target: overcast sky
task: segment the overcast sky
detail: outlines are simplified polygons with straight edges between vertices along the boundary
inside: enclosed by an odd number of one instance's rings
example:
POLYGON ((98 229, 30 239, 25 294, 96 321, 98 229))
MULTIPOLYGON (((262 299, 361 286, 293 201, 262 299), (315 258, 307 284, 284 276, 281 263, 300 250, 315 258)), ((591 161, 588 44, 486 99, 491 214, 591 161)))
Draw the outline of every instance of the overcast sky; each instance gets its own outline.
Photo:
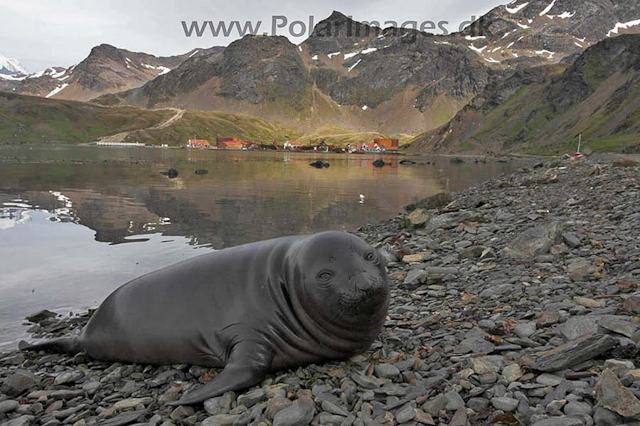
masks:
MULTIPOLYGON (((166 56, 184 53, 194 48, 228 44, 239 36, 236 30, 228 37, 214 37, 209 30, 200 37, 186 37, 182 22, 203 21, 223 22, 240 21, 262 22, 259 33, 271 32, 273 16, 285 16, 289 23, 296 21, 308 22, 311 15, 316 23, 330 15, 335 9, 357 20, 402 22, 447 21, 446 27, 450 32, 457 31, 460 23, 482 15, 492 8, 509 0, 345 0, 305 1, 281 0, 274 2, 254 0, 45 0, 1 0, 0 5, 0 53, 8 57, 16 57, 30 73, 51 66, 70 66, 85 58, 93 46, 104 43, 134 51, 140 51, 160 56, 166 56)), ((296 44, 307 37, 292 37, 286 29, 277 29, 277 34, 287 36, 296 44)), ((293 30, 299 31, 303 28, 298 24, 293 30)))

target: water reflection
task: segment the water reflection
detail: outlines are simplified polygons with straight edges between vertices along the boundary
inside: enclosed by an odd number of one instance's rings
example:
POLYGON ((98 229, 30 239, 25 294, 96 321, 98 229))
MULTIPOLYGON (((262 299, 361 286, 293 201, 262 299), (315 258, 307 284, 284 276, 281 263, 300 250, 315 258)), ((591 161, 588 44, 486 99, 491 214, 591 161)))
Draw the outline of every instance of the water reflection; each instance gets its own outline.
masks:
POLYGON ((351 229, 368 222, 376 222, 395 215, 406 202, 436 193, 442 188, 432 167, 401 168, 396 157, 389 159, 392 165, 381 169, 372 168, 372 156, 329 156, 323 160, 331 163, 331 168, 318 170, 308 166, 316 157, 291 153, 281 154, 257 153, 215 153, 199 151, 164 151, 157 163, 153 158, 143 158, 135 149, 128 163, 117 156, 111 161, 95 161, 95 152, 80 148, 81 153, 89 153, 88 163, 75 164, 66 158, 40 163, 41 153, 36 153, 28 163, 3 164, 0 174, 0 191, 13 196, 21 196, 32 204, 61 215, 64 208, 73 221, 95 230, 95 239, 100 242, 121 243, 129 236, 157 232, 167 235, 187 236, 200 243, 219 248, 282 235, 320 231, 327 229, 351 229), (181 172, 177 178, 171 180, 159 173, 173 166, 181 172), (206 168, 210 172, 205 175, 195 175, 196 168, 206 168), (175 158, 167 158, 166 152, 174 152, 175 158))
POLYGON ((15 226, 19 224, 23 224, 32 220, 31 212, 27 208, 31 206, 20 203, 5 203, 0 209, 0 229, 7 229, 15 226))

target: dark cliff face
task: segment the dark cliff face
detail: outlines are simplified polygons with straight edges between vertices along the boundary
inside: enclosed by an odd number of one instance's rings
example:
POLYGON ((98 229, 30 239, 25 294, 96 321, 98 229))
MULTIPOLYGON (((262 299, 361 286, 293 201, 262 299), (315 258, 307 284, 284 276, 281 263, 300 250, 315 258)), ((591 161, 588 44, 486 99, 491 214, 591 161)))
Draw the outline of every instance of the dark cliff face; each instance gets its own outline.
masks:
POLYGON ((186 61, 174 71, 158 78, 143 87, 142 92, 149 100, 150 105, 169 100, 174 97, 191 92, 214 79, 219 80, 213 95, 231 98, 257 104, 271 101, 300 99, 310 86, 309 74, 295 46, 284 37, 246 36, 240 40, 233 42, 221 53, 213 53, 186 61))
POLYGON ((406 90, 418 90, 414 105, 419 111, 424 112, 434 98, 443 95, 459 100, 466 99, 482 90, 487 82, 489 72, 476 53, 452 38, 435 36, 412 29, 390 28, 382 29, 368 24, 357 22, 336 11, 330 17, 318 23, 310 37, 302 45, 311 58, 310 67, 317 86, 340 105, 376 107, 406 90))
POLYGON ((182 93, 186 93, 198 87, 207 81, 216 73, 217 67, 216 59, 221 54, 215 53, 209 55, 191 58, 186 61, 170 73, 158 77, 147 83, 140 89, 140 93, 148 99, 149 106, 172 98, 182 93))
POLYGON ((284 37, 258 37, 252 36, 233 43, 227 48, 219 60, 220 75, 223 79, 219 95, 257 104, 268 101, 272 102, 287 99, 291 102, 299 101, 310 87, 311 83, 308 72, 295 46, 284 37))
POLYGON ((353 48, 354 43, 380 35, 381 29, 367 24, 358 22, 335 10, 329 17, 319 22, 315 27, 311 35, 304 43, 311 55, 322 53, 327 54, 353 48))
POLYGON ((437 37, 421 34, 411 43, 403 42, 403 37, 390 34, 390 31, 384 31, 381 38, 376 38, 361 51, 374 50, 370 53, 357 55, 344 61, 344 66, 347 71, 331 82, 323 82, 326 91, 341 105, 365 105, 375 107, 407 88, 416 87, 421 90, 416 100, 416 108, 421 109, 428 105, 429 99, 444 94, 459 99, 474 95, 483 89, 487 82, 488 70, 474 53, 463 47, 439 42, 437 37))

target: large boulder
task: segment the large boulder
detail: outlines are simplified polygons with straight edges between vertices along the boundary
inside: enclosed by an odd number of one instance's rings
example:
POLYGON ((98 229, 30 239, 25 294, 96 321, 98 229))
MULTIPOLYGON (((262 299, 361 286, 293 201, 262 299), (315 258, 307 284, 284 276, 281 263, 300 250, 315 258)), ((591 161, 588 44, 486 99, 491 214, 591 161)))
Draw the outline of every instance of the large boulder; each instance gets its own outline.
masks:
POLYGON ((445 206, 450 203, 452 199, 450 194, 446 192, 442 192, 416 202, 408 204, 404 206, 404 210, 408 213, 410 213, 418 209, 428 210, 437 209, 445 206))
POLYGON ((424 228, 431 216, 423 208, 419 208, 414 210, 408 215, 407 220, 406 227, 414 229, 424 228))
POLYGON ((548 253, 550 248, 557 243, 561 235, 561 224, 557 222, 553 222, 534 227, 524 232, 514 239, 503 251, 514 260, 524 262, 528 262, 534 260, 536 256, 548 253))
POLYGON ((6 379, 0 388, 2 392, 11 397, 15 397, 22 394, 39 383, 39 379, 30 371, 22 369, 18 369, 6 379))

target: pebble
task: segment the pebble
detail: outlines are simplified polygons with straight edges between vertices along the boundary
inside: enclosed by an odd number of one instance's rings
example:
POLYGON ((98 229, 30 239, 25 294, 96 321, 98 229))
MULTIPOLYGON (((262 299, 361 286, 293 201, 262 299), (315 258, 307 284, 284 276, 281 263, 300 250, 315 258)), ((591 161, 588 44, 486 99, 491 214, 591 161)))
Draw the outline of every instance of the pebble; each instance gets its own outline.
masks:
POLYGON ((397 411, 395 418, 398 424, 403 424, 415 419, 416 413, 414 408, 411 404, 407 404, 397 411))
POLYGON ((586 415, 590 416, 593 412, 592 407, 588 403, 584 402, 576 401, 572 401, 567 404, 564 408, 564 413, 568 415, 586 415))
POLYGON ((16 409, 19 405, 18 401, 12 400, 6 400, 4 401, 0 401, 0 414, 3 413, 7 413, 12 411, 16 409))
POLYGON ((292 426, 309 424, 313 418, 313 410, 308 406, 304 406, 300 404, 292 404, 292 405, 283 409, 275 415, 273 425, 276 426, 292 426))
POLYGON ((385 379, 394 379, 400 375, 400 370, 392 364, 384 363, 375 364, 374 371, 377 377, 385 379))
POLYGON ((202 426, 232 426, 236 420, 241 416, 238 415, 221 414, 213 416, 207 418, 202 422, 202 426))
POLYGON ((491 403, 496 409, 504 411, 509 411, 507 412, 513 411, 517 408, 519 404, 519 400, 513 398, 505 397, 496 397, 491 399, 491 403))

